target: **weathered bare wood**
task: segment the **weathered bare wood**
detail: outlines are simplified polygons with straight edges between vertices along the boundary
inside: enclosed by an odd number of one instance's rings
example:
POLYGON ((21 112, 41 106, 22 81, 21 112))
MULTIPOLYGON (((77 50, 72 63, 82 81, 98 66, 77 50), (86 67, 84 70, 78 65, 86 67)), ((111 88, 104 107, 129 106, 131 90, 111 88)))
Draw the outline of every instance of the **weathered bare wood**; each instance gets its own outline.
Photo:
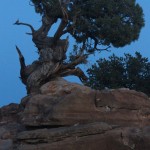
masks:
POLYGON ((63 31, 65 28, 67 24, 67 21, 64 19, 63 18, 54 36, 54 44, 56 44, 56 43, 60 38, 62 35, 63 31))
POLYGON ((82 63, 86 60, 87 56, 88 55, 84 55, 80 56, 74 61, 70 63, 66 64, 63 66, 62 65, 62 69, 72 68, 73 67, 77 66, 77 65, 82 63))
POLYGON ((26 84, 26 82, 27 78, 25 74, 26 74, 25 71, 26 68, 24 56, 22 54, 19 48, 16 46, 16 50, 17 50, 19 56, 20 66, 21 67, 20 72, 20 76, 22 77, 20 77, 23 83, 26 84))
POLYGON ((26 85, 28 95, 29 94, 38 91, 41 85, 42 85, 49 81, 53 78, 60 76, 62 77, 70 75, 74 75, 79 77, 81 81, 83 81, 87 80, 87 78, 83 71, 79 68, 76 68, 77 65, 85 61, 87 57, 87 55, 83 55, 83 49, 85 48, 84 43, 82 48, 80 49, 80 53, 73 62, 65 64, 63 63, 66 58, 66 53, 68 48, 69 42, 69 36, 65 39, 60 39, 61 36, 65 33, 64 30, 66 28, 68 20, 67 15, 67 10, 63 9, 66 7, 62 6, 61 5, 63 16, 62 14, 62 19, 60 24, 56 32, 53 37, 48 37, 48 33, 51 27, 57 20, 58 19, 53 18, 49 18, 45 15, 43 15, 42 19, 42 23, 41 27, 37 30, 34 29, 30 24, 19 22, 19 20, 18 20, 13 24, 18 25, 23 25, 28 26, 31 30, 32 40, 35 44, 38 49, 39 58, 36 62, 35 60, 31 65, 26 66, 24 58, 21 52, 18 47, 16 47, 19 57, 21 67, 20 72, 22 82, 26 85))
POLYGON ((60 71, 60 76, 63 77, 67 76, 72 75, 79 77, 79 79, 83 82, 87 80, 88 78, 87 77, 82 70, 78 67, 73 69, 72 67, 72 69, 68 68, 63 71, 63 69, 61 73, 60 71))
POLYGON ((43 62, 45 63, 41 63, 43 64, 41 65, 34 71, 30 74, 27 80, 27 85, 26 83, 27 89, 27 93, 29 93, 37 91, 40 86, 47 82, 52 78, 50 77, 56 73, 54 72, 57 72, 58 71, 60 66, 59 63, 55 63, 55 64, 52 62, 43 62))
POLYGON ((32 35, 35 31, 32 25, 25 23, 19 22, 19 20, 18 20, 13 24, 16 25, 23 25, 27 26, 31 29, 32 33, 32 35))

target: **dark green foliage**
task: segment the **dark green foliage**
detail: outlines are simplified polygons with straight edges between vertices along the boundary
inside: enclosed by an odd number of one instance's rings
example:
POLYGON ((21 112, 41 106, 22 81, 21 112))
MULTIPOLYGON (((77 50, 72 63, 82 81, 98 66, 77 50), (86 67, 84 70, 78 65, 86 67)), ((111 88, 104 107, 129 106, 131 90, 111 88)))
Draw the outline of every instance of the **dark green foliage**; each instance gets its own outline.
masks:
POLYGON ((77 43, 81 43, 86 45, 85 48, 86 51, 94 52, 97 48, 98 45, 106 45, 104 46, 112 45, 115 47, 122 47, 138 39, 141 28, 144 26, 143 12, 141 7, 137 4, 136 4, 135 0, 66 0, 65 4, 61 0, 62 4, 60 7, 59 0, 31 0, 35 7, 36 12, 42 15, 47 15, 49 18, 62 19, 63 15, 62 14, 61 6, 66 10, 68 17, 68 22, 64 31, 64 34, 69 33, 75 38, 77 43))
POLYGON ((139 91, 141 91, 149 95, 150 95, 150 63, 148 60, 148 58, 142 57, 142 55, 140 53, 136 52, 134 57, 129 54, 125 54, 124 57, 118 57, 113 54, 113 55, 108 58, 110 59, 99 59, 96 64, 92 65, 92 67, 91 68, 87 70, 88 76, 89 74, 89 79, 87 83, 86 84, 91 87, 95 89, 104 89, 105 87, 112 88, 119 88, 123 87, 133 89, 139 91))

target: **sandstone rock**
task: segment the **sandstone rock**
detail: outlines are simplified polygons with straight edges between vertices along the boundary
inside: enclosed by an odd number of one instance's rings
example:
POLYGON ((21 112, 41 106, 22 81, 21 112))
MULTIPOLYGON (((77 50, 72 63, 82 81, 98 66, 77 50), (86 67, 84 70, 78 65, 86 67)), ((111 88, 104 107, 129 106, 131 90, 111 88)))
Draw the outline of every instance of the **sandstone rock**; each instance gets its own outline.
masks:
POLYGON ((82 124, 90 122, 99 121, 116 124, 123 124, 127 123, 128 124, 141 126, 145 124, 146 125, 150 125, 150 103, 149 99, 145 94, 141 93, 131 90, 124 90, 120 89, 116 90, 111 90, 97 91, 93 90, 88 87, 73 83, 70 83, 62 79, 57 79, 59 80, 49 82, 41 87, 41 93, 36 95, 30 96, 28 98, 24 111, 22 115, 22 122, 27 126, 48 126, 59 125, 57 126, 72 125, 78 123, 82 124))
POLYGON ((103 150, 136 150, 149 150, 150 146, 149 142, 150 138, 150 133, 149 131, 148 133, 146 128, 142 129, 133 127, 113 127, 105 123, 95 123, 91 124, 68 127, 66 127, 55 129, 43 129, 31 131, 27 131, 23 132, 17 137, 21 144, 18 146, 18 150, 35 150, 39 149, 50 150, 96 150, 100 149, 103 150))
POLYGON ((21 109, 18 104, 12 103, 6 106, 3 106, 0 110, 0 118, 1 122, 0 123, 4 123, 13 122, 17 121, 19 118, 19 116, 18 115, 21 110, 21 109))
POLYGON ((17 138, 19 141, 23 141, 23 143, 33 144, 44 143, 52 143, 56 141, 61 141, 72 137, 76 137, 76 138, 85 136, 89 135, 100 134, 104 133, 106 131, 113 129, 113 127, 105 123, 101 122, 95 122, 97 123, 92 123, 84 125, 79 125, 67 127, 63 127, 50 129, 44 128, 46 129, 41 129, 29 131, 25 131, 20 133, 17 138))
POLYGON ((150 125, 150 101, 148 97, 148 96, 141 92, 137 92, 133 90, 127 90, 117 89, 115 90, 109 90, 97 91, 96 96, 96 102, 95 100, 96 107, 101 113, 101 115, 104 115, 106 123, 107 122, 108 122, 120 124, 120 123, 123 124, 139 125, 141 126, 145 124, 150 125))
POLYGON ((3 139, 7 139, 11 138, 11 134, 10 134, 9 130, 5 129, 7 128, 1 127, 0 128, 0 138, 3 139))
POLYGON ((77 150, 99 150, 97 149, 106 150, 150 150, 150 99, 145 94, 131 90, 122 88, 120 89, 109 89, 100 91, 92 90, 91 88, 74 83, 71 83, 61 78, 57 78, 57 79, 47 83, 40 88, 40 93, 28 95, 22 99, 20 104, 12 104, 0 108, 0 150, 77 150))
POLYGON ((28 126, 51 125, 70 125, 75 124, 79 122, 81 123, 86 122, 93 121, 93 115, 95 115, 95 100, 94 100, 96 92, 88 87, 83 86, 78 84, 72 84, 66 81, 61 79, 62 80, 54 81, 50 82, 45 85, 41 87, 41 94, 36 95, 29 97, 28 98, 27 103, 22 116, 22 120, 24 124, 28 126), (89 121, 89 117, 91 118, 89 121))
POLYGON ((70 94, 76 91, 76 92, 80 92, 84 94, 88 94, 91 93, 91 88, 84 86, 81 85, 76 83, 71 83, 67 81, 62 78, 58 78, 54 80, 52 80, 52 81, 45 84, 40 88, 41 93, 44 94, 59 96, 66 95, 66 94, 70 94))
POLYGON ((2 140, 0 138, 0 150, 13 150, 13 143, 12 139, 2 140))

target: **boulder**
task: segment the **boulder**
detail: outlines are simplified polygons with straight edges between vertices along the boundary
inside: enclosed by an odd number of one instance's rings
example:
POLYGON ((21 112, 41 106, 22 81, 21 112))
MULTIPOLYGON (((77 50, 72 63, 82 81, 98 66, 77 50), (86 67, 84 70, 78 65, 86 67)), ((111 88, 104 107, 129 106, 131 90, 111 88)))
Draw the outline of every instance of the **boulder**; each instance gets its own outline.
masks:
POLYGON ((97 91, 92 89, 88 87, 73 83, 70 83, 61 78, 57 80, 49 82, 41 87, 40 93, 32 96, 27 97, 22 101, 27 101, 25 107, 24 111, 22 115, 22 123, 28 126, 51 126, 55 125, 62 126, 69 125, 80 124, 98 121, 122 125, 127 124, 135 125, 139 126, 146 125, 144 124, 150 125, 150 101, 148 97, 144 94, 133 90, 122 89, 110 90, 97 91))
POLYGON ((36 93, 28 95, 21 100, 20 104, 12 104, 0 108, 0 150, 57 150, 99 150, 97 149, 106 150, 150 150, 150 100, 148 96, 143 93, 123 88, 117 89, 109 89, 100 91, 91 89, 91 88, 78 84, 69 82, 61 78, 57 78, 41 86, 39 93, 36 93))
POLYGON ((48 150, 96 150, 100 149, 101 150, 149 150, 150 146, 150 131, 149 133, 150 128, 144 128, 142 129, 134 127, 124 127, 112 126, 105 123, 99 122, 95 123, 92 123, 84 125, 80 125, 68 127, 61 127, 57 129, 41 129, 30 131, 26 131, 21 133, 17 138, 22 143, 18 146, 18 150, 43 150, 41 149, 48 150))

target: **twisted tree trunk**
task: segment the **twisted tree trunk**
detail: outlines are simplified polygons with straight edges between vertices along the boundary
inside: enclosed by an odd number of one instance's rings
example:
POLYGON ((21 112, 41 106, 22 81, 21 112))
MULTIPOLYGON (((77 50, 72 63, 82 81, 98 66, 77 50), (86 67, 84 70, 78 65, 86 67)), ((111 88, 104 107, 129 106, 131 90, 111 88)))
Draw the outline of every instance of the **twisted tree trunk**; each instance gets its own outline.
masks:
POLYGON ((25 64, 25 60, 18 47, 16 47, 17 51, 18 52, 20 61, 21 69, 20 73, 22 82, 26 85, 28 95, 29 94, 35 92, 37 92, 41 85, 42 85, 49 81, 53 78, 60 76, 74 75, 79 77, 81 81, 83 81, 87 79, 87 78, 80 68, 76 68, 76 65, 80 64, 82 62, 86 59, 85 55, 79 57, 73 62, 66 64, 64 64, 64 60, 66 59, 66 53, 68 48, 69 42, 69 36, 65 39, 60 39, 60 38, 67 23, 66 18, 63 18, 58 29, 54 35, 54 37, 49 37, 47 36, 50 29, 53 23, 56 22, 56 19, 49 19, 48 17, 44 16, 42 18, 42 26, 37 30, 34 29, 31 25, 26 23, 22 23, 17 20, 15 24, 18 25, 24 25, 30 27, 31 31, 32 39, 38 49, 39 57, 38 61, 34 61, 31 65, 26 66, 25 64))

